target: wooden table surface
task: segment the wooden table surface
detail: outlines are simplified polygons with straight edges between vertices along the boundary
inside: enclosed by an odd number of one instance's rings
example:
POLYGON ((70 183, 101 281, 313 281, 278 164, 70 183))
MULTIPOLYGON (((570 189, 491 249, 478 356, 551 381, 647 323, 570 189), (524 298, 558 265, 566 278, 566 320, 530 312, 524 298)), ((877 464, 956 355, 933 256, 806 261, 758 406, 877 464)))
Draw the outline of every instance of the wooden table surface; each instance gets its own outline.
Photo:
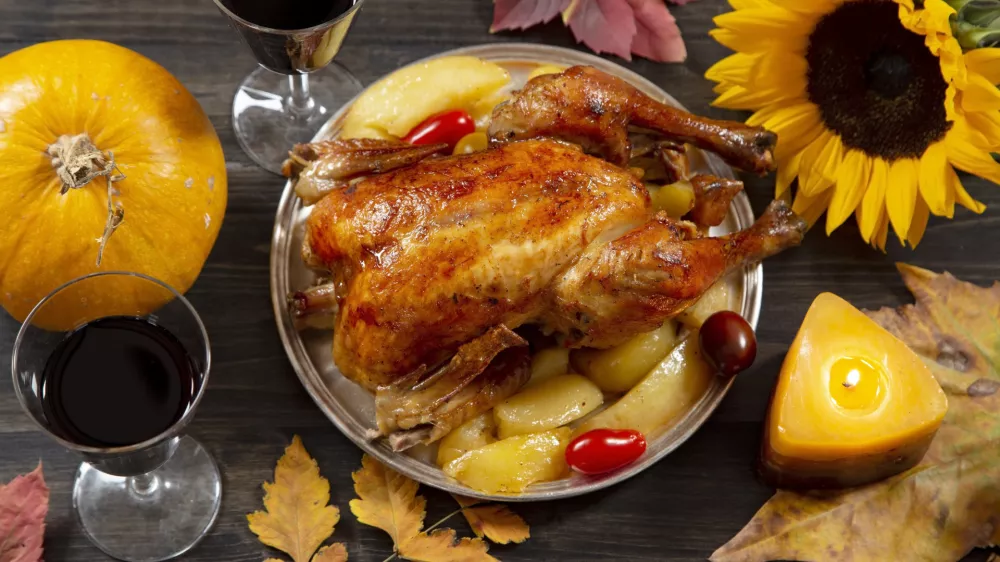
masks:
MULTIPOLYGON (((334 538, 348 543, 351 561, 382 561, 393 548, 386 534, 356 522, 346 506, 353 495, 350 473, 360 465, 361 452, 335 429, 305 393, 290 365, 277 335, 269 294, 269 240, 283 181, 255 167, 238 146, 231 128, 230 107, 235 88, 256 63, 210 0, 0 0, 0 56, 40 41, 67 38, 96 38, 120 43, 164 65, 192 91, 212 119, 226 150, 230 197, 225 224, 201 276, 188 295, 205 320, 213 345, 213 372, 209 388, 190 430, 218 459, 224 478, 223 510, 211 534, 183 559, 205 561, 259 561, 273 554, 247 530, 245 514, 261 507, 261 483, 271 477, 274 464, 293 434, 299 434, 331 483, 333 501, 343 512, 334 538)), ((852 221, 829 239, 817 229, 801 247, 766 262, 763 307, 758 331, 759 353, 755 367, 742 374, 711 420, 681 448, 645 473, 613 488, 572 500, 514 506, 531 524, 532 537, 526 544, 490 549, 502 560, 702 560, 739 530, 772 492, 754 480, 753 468, 767 397, 785 352, 810 302, 821 291, 834 291, 861 307, 895 306, 911 301, 892 264, 903 260, 982 284, 1000 278, 1000 189, 984 181, 965 178, 970 193, 990 206, 981 217, 960 209, 954 221, 933 220, 918 251, 904 250, 890 240, 888 255, 869 249, 860 239, 852 221)), ((410 61, 452 48, 494 41, 530 41, 573 47, 572 35, 557 22, 517 34, 489 35, 492 7, 490 0, 367 0, 338 59, 366 84, 410 61)), ((21 412, 8 378, 0 377, 0 482, 32 469, 41 458, 51 493, 44 557, 50 562, 109 560, 82 535, 71 509, 70 491, 78 459, 37 430, 21 412)), ((660 85, 693 111, 717 117, 742 117, 708 106, 713 94, 702 73, 727 52, 708 37, 712 17, 729 9, 723 0, 702 0, 673 9, 687 40, 689 59, 682 65, 619 61, 660 85)), ((17 324, 0 310, 0 364, 8 366, 17 324)), ((749 180, 748 189, 755 211, 760 212, 772 196, 773 178, 749 180)), ((454 507, 446 495, 425 487, 432 522, 454 507)), ((985 560, 985 552, 976 552, 968 560, 985 560)))

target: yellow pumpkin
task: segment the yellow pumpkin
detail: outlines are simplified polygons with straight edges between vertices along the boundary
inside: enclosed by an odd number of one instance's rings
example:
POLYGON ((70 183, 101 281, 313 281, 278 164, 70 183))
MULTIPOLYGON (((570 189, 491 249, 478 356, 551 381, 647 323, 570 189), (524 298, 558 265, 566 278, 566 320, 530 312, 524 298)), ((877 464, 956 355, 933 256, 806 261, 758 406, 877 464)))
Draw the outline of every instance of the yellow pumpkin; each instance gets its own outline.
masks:
MULTIPOLYGON (((106 42, 87 40, 64 40, 38 44, 0 57, 0 303, 13 317, 22 322, 35 304, 62 283, 93 271, 136 271, 155 277, 184 293, 195 281, 218 235, 227 203, 227 179, 223 152, 214 128, 194 97, 164 68, 131 50, 106 42)), ((93 294, 81 294, 79 311, 66 298, 37 320, 39 325, 66 328, 66 324, 86 315, 140 312, 158 304, 162 292, 137 290, 134 285, 116 287, 110 282, 91 284, 93 294)))

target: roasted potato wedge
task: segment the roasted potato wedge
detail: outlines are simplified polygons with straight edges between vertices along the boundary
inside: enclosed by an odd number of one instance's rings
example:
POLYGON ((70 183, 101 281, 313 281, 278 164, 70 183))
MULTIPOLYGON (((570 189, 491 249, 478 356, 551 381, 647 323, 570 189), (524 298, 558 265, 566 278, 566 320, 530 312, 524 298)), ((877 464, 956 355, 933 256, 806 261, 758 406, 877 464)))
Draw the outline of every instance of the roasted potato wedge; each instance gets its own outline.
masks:
POLYGON ((585 349, 573 350, 570 355, 570 360, 574 370, 585 375, 607 393, 622 393, 628 391, 645 376, 670 353, 677 343, 677 325, 672 321, 668 321, 656 330, 636 336, 624 344, 606 350, 585 349))
POLYGON ((432 115, 450 109, 462 109, 471 112, 483 98, 493 95, 510 81, 510 74, 499 65, 470 56, 451 56, 437 59, 401 69, 380 80, 355 101, 344 122, 340 138, 354 138, 372 136, 372 130, 397 137, 403 137, 414 127, 432 115))
POLYGON ((694 208, 695 202, 695 195, 692 185, 686 180, 682 180, 674 183, 650 189, 651 201, 655 210, 659 211, 662 210, 672 217, 678 219, 682 217, 694 208))
POLYGON ((665 359, 637 385, 614 404, 586 421, 576 431, 576 435, 597 428, 632 429, 639 431, 649 439, 670 426, 673 421, 687 412, 689 408, 701 398, 715 376, 713 370, 702 357, 697 337, 697 332, 693 332, 665 359))
POLYGON ((442 467, 453 460, 472 450, 480 448, 496 441, 496 426, 492 411, 488 411, 466 422, 453 430, 440 441, 437 456, 437 464, 442 467))
POLYGON ((495 406, 493 413, 497 426, 497 433, 500 439, 518 435, 541 432, 568 424, 588 414, 603 404, 603 394, 595 384, 583 376, 575 374, 564 374, 554 376, 526 388, 495 406))
POLYGON ((514 436, 468 452, 444 466, 443 471, 460 482, 480 492, 513 494, 521 492, 530 484, 559 479, 568 473, 568 467, 565 460, 565 450, 570 440, 571 430, 567 428, 559 428, 542 433, 514 436))
POLYGON ((569 350, 565 348, 554 347, 540 350, 533 355, 531 359, 531 377, 528 384, 535 384, 546 380, 558 375, 566 374, 569 370, 569 350))
POLYGON ((698 329, 710 315, 722 310, 730 310, 735 311, 731 296, 730 285, 723 279, 718 282, 705 292, 697 302, 683 312, 677 317, 680 322, 693 329, 698 329))

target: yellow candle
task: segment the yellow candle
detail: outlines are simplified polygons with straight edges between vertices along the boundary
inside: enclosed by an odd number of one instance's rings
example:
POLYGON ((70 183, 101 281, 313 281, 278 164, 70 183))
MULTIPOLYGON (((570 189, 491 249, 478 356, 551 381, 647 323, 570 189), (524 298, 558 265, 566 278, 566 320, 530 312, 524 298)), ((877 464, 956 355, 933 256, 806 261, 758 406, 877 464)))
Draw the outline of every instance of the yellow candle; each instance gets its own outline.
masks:
POLYGON ((790 488, 831 488, 856 486, 884 478, 910 468, 919 462, 943 419, 947 406, 945 395, 922 360, 904 344, 861 312, 839 297, 825 292, 814 301, 787 355, 776 385, 767 420, 761 458, 761 474, 774 486, 790 488))

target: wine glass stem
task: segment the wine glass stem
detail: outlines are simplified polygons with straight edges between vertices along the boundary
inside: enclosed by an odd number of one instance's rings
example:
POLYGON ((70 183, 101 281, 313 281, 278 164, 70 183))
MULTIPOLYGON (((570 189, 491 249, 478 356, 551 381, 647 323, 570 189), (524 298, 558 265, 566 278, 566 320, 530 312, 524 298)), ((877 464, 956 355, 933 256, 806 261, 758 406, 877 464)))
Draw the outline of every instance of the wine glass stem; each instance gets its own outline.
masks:
POLYGON ((141 497, 147 497, 155 493, 159 486, 159 479, 153 472, 140 475, 128 478, 128 489, 136 496, 141 497))
POLYGON ((310 92, 309 79, 308 74, 302 73, 289 75, 290 94, 287 103, 288 108, 293 114, 302 115, 310 113, 314 108, 315 104, 310 92))

